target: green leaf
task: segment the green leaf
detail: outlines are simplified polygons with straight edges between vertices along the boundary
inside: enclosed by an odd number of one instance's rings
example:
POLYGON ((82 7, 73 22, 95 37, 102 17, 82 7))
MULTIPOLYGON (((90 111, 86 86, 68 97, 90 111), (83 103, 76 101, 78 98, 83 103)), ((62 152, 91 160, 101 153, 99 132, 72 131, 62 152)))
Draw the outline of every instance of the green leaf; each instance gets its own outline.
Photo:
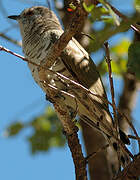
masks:
POLYGON ((12 124, 7 128, 6 133, 7 136, 12 136, 16 135, 24 128, 24 124, 20 122, 16 122, 12 124))
POLYGON ((124 59, 122 59, 118 61, 113 61, 112 59, 111 63, 112 67, 112 72, 117 75, 120 75, 126 71, 127 63, 128 62, 124 59))
POLYGON ((134 3, 134 5, 137 11, 140 12, 140 0, 135 0, 134 3))
POLYGON ((90 18, 91 22, 95 21, 96 20, 102 20, 102 16, 108 16, 109 14, 107 10, 103 7, 102 6, 100 7, 96 7, 96 5, 93 9, 93 11, 91 11, 91 15, 90 18))
POLYGON ((120 24, 120 22, 117 15, 116 14, 107 3, 103 0, 99 0, 99 2, 100 2, 107 8, 109 13, 112 17, 114 20, 114 21, 118 27, 120 24))
POLYGON ((113 47, 111 48, 111 52, 113 52, 118 56, 122 56, 127 54, 128 53, 128 49, 130 45, 130 40, 126 39, 122 39, 120 43, 119 43, 113 47))
POLYGON ((128 68, 131 72, 135 73, 136 77, 140 80, 140 42, 134 42, 136 43, 132 43, 129 48, 128 51, 128 68))
POLYGON ((47 119, 43 117, 45 116, 41 116, 37 118, 32 122, 33 127, 38 130, 47 130, 45 131, 50 130, 51 126, 51 122, 46 120, 47 119))
POLYGON ((29 127, 33 129, 35 131, 31 131, 33 132, 27 139, 29 142, 31 148, 32 154, 36 154, 38 152, 45 152, 50 150, 51 148, 56 147, 63 147, 65 144, 66 140, 62 133, 62 128, 61 124, 56 115, 53 108, 51 107, 47 107, 44 113, 38 117, 32 120, 29 123, 19 122, 14 123, 8 127, 5 134, 9 136, 18 135, 21 130, 26 127, 30 128, 29 127))
POLYGON ((94 8, 94 5, 92 4, 88 6, 88 4, 87 6, 85 2, 83 2, 83 6, 86 12, 90 13, 94 8))
POLYGON ((32 153, 34 154, 41 151, 42 152, 48 151, 49 150, 54 147, 61 147, 65 145, 65 138, 62 133, 62 127, 59 120, 58 119, 56 115, 56 114, 52 108, 53 107, 48 107, 45 112, 44 114, 37 118, 32 121, 32 123, 31 123, 34 129, 34 133, 29 137, 28 136, 28 140, 31 146, 32 153))
POLYGON ((112 17, 117 26, 121 25, 120 24, 119 18, 118 17, 110 7, 109 5, 106 5, 108 9, 109 13, 112 17))

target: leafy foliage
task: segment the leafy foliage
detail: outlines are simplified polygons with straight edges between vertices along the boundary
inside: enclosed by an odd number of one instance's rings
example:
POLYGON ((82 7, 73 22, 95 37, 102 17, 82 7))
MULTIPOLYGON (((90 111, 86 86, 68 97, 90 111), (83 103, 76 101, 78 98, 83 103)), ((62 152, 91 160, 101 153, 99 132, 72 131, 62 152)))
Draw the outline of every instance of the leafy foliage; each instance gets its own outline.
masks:
POLYGON ((138 12, 140 12, 140 1, 139 0, 135 0, 134 4, 137 11, 138 12))
POLYGON ((24 128, 24 124, 21 122, 14 122, 14 123, 10 125, 7 129, 6 134, 8 136, 12 136, 16 135, 24 128))
POLYGON ((84 8, 88 13, 92 11, 94 7, 94 5, 93 4, 89 6, 87 6, 85 2, 83 2, 83 6, 84 8))
POLYGON ((62 133, 62 130, 61 125, 54 111, 51 107, 47 107, 46 111, 41 116, 34 119, 29 123, 28 124, 21 122, 17 122, 13 124, 10 125, 7 129, 7 135, 10 137, 19 134, 20 131, 24 129, 22 128, 33 128, 33 133, 29 138, 28 136, 28 140, 30 144, 33 155, 34 154, 40 151, 47 151, 51 149, 49 148, 56 147, 63 147, 65 144, 65 139, 62 133))

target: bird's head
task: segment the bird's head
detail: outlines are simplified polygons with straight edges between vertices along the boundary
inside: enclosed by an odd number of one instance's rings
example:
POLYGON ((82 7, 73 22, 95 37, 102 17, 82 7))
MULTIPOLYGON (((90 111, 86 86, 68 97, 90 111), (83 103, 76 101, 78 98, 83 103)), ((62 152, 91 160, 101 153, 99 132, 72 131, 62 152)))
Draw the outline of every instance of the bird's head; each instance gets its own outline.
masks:
POLYGON ((41 28, 45 28, 45 30, 47 30, 58 29, 56 30, 62 29, 59 21, 57 17, 51 10, 46 7, 42 6, 33 6, 35 7, 28 8, 22 11, 20 15, 16 15, 8 16, 8 18, 15 20, 17 20, 19 24, 21 32, 21 34, 25 32, 25 31, 29 31, 35 29, 39 26, 40 30, 41 28))

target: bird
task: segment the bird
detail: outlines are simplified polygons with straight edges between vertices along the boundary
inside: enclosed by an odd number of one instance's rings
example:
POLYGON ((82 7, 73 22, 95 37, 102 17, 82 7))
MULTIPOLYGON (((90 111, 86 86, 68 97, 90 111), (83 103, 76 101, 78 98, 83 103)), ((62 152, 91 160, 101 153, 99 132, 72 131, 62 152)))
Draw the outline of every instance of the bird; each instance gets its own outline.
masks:
MULTIPOLYGON (((51 71, 46 71, 44 74, 45 79, 51 86, 69 94, 71 94, 76 98, 72 98, 72 97, 65 94, 59 93, 57 92, 53 94, 53 99, 60 98, 68 109, 71 115, 76 113, 81 119, 90 126, 97 129, 102 132, 117 152, 118 140, 118 133, 115 128, 113 119, 109 110, 108 104, 103 99, 107 99, 107 97, 102 80, 95 64, 87 52, 74 37, 73 37, 62 52, 60 56, 56 58, 55 62, 53 64, 49 69, 51 71), (96 94, 103 98, 100 98, 92 94, 88 94, 80 88, 76 87, 70 83, 65 81, 66 80, 59 76, 58 77, 56 73, 59 73, 68 78, 80 84, 95 94, 96 94)), ((36 82, 42 89, 46 93, 49 100, 51 101, 51 98, 49 99, 52 89, 47 86, 45 82, 40 79, 39 72, 39 67, 29 62, 33 62, 40 66, 42 62, 46 62, 47 56, 49 50, 60 37, 64 31, 60 22, 55 13, 48 8, 43 6, 33 6, 22 11, 21 14, 17 15, 8 16, 8 18, 13 19, 18 21, 22 38, 22 47, 25 58, 29 59, 28 65, 31 71, 33 77, 36 82)), ((122 165, 129 161, 129 155, 121 148, 121 157, 122 165)), ((130 144, 129 140, 123 131, 119 130, 120 141, 126 144, 130 144)))

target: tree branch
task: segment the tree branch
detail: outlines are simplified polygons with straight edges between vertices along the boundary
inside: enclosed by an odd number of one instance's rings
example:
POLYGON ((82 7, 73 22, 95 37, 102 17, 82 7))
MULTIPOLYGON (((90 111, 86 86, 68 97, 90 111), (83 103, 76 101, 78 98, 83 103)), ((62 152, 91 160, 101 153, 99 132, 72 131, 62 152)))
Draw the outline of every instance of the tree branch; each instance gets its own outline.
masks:
POLYGON ((21 47, 22 45, 22 43, 18 41, 11 38, 3 33, 0 33, 0 37, 1 37, 11 42, 16 45, 21 47))

